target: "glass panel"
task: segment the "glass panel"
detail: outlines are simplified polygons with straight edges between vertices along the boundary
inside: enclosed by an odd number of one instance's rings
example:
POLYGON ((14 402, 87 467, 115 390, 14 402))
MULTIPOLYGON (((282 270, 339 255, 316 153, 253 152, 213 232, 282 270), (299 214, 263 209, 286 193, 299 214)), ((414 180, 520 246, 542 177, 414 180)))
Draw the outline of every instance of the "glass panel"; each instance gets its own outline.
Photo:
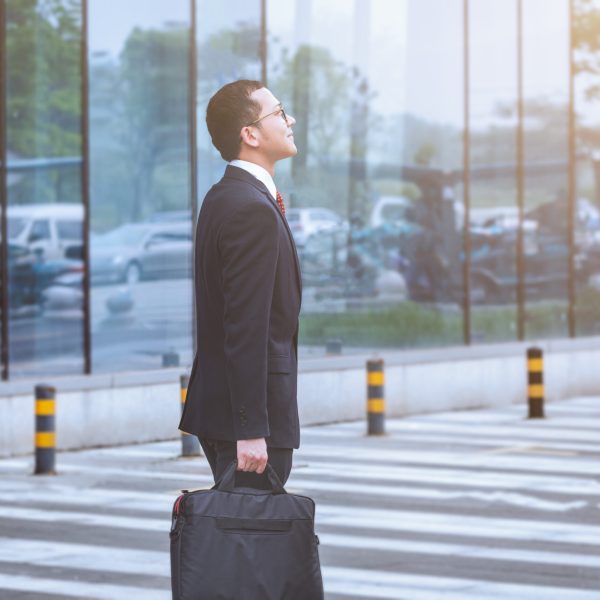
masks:
POLYGON ((191 233, 188 96, 190 26, 190 0, 176 0, 166 3, 161 0, 90 0, 89 5, 91 224, 91 303, 93 366, 95 372, 153 368, 191 362, 192 339, 191 237, 166 243, 153 242, 153 235, 191 233))
POLYGON ((517 336, 516 287, 517 280, 516 241, 518 222, 516 192, 517 58, 517 3, 503 0, 470 0, 470 105, 471 201, 470 226, 472 244, 470 281, 472 314, 471 338, 474 343, 513 340, 517 336))
POLYGON ((240 79, 261 80, 260 38, 261 4, 260 0, 231 0, 217 9, 212 0, 197 0, 197 35, 198 57, 197 61, 198 151, 198 200, 200 204, 209 188, 221 178, 226 165, 212 144, 205 122, 206 107, 211 96, 221 87, 227 83, 240 79))
POLYGON ((576 300, 576 335, 600 335, 600 136, 600 36, 600 0, 574 0, 575 15, 573 25, 573 38, 575 50, 575 95, 577 168, 576 172, 577 196, 576 228, 575 232, 577 277, 576 300))
POLYGON ((527 338, 564 337, 568 335, 568 287, 569 247, 567 226, 568 154, 569 17, 568 3, 563 0, 523 0, 524 144, 525 192, 524 249, 526 315, 525 332, 527 338))
POLYGON ((10 365, 11 376, 79 373, 83 370, 82 241, 83 212, 80 174, 81 170, 80 99, 81 2, 72 0, 40 0, 36 1, 6 0, 7 95, 8 193, 8 246, 10 365), (68 220, 73 235, 68 238, 60 235, 58 224, 68 220))
POLYGON ((293 232, 302 262, 304 285, 300 356, 324 354, 328 340, 341 339, 345 352, 363 352, 365 348, 422 346, 462 342, 461 288, 461 190, 456 187, 462 156, 462 2, 424 1, 379 2, 314 0, 308 1, 269 2, 267 22, 276 36, 269 37, 269 83, 297 120, 294 130, 298 156, 277 166, 277 186, 287 192, 293 232), (331 22, 335 22, 336 35, 331 35, 331 22))

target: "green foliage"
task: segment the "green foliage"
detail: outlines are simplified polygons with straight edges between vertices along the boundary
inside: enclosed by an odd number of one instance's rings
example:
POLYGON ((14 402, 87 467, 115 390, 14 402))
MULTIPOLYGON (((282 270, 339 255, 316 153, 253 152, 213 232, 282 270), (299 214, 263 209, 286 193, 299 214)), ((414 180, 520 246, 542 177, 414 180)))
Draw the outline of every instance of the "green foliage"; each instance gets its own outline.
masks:
POLYGON ((378 311, 360 312, 349 312, 329 314, 307 314, 302 316, 300 331, 300 344, 324 344, 328 338, 340 338, 345 346, 404 347, 423 347, 449 343, 460 344, 462 339, 462 316, 456 312, 445 314, 436 309, 410 302, 405 302, 393 308, 378 311))
MULTIPOLYGON (((299 343, 309 345, 324 345, 328 339, 339 338, 346 347, 363 347, 414 348, 444 345, 462 345, 462 312, 458 306, 441 309, 434 306, 409 302, 404 302, 385 310, 357 311, 329 314, 302 314, 299 343)), ((487 343, 517 340, 516 325, 517 314, 515 305, 495 306, 484 306, 476 305, 472 307, 471 320, 472 338, 474 343, 487 343)), ((564 337, 566 330, 566 301, 529 301, 526 307, 525 323, 527 339, 555 337, 564 337)), ((583 334, 597 334, 600 329, 600 291, 590 288, 583 288, 578 295, 578 302, 576 312, 578 330, 583 334)))
POLYGON ((9 152, 24 157, 50 157, 79 155, 81 150, 80 123, 81 108, 80 87, 80 2, 76 0, 6 0, 7 30, 6 35, 7 83, 7 139, 9 152))
MULTIPOLYGON (((8 154, 11 161, 26 158, 78 157, 81 153, 80 119, 81 115, 80 71, 81 29, 80 17, 81 7, 79 0, 6 0, 6 113, 8 154)), ((34 171, 16 174, 9 173, 9 203, 14 204, 38 202, 81 202, 79 170, 76 165, 70 168, 34 171)))
POLYGON ((600 98, 600 82, 597 77, 600 73, 600 9, 594 0, 574 0, 573 22, 572 26, 573 44, 576 51, 575 74, 585 74, 590 82, 585 92, 587 100, 596 100, 600 98))
POLYGON ((136 28, 129 35, 117 61, 100 57, 94 60, 91 69, 91 100, 92 196, 95 229, 103 229, 125 221, 139 221, 157 210, 189 209, 188 68, 189 35, 187 30, 143 30, 136 28))

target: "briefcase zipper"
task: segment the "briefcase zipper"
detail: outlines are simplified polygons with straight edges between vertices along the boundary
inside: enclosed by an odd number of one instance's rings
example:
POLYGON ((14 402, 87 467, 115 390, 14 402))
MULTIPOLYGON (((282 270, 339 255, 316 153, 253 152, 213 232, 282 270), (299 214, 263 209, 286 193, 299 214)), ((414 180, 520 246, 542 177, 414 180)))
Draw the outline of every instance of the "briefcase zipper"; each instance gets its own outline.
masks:
POLYGON ((183 507, 183 501, 188 492, 187 490, 183 490, 183 493, 176 499, 173 510, 172 519, 171 534, 178 533, 181 528, 178 524, 183 522, 180 511, 183 507))

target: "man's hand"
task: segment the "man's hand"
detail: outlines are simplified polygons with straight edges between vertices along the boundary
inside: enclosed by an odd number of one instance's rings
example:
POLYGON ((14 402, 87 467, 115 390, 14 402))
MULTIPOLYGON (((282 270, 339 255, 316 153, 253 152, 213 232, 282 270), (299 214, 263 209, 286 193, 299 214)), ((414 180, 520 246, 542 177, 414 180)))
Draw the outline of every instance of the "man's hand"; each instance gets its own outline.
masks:
POLYGON ((268 459, 267 448, 265 438, 257 438, 259 439, 237 440, 237 457, 238 465, 237 469, 241 471, 254 472, 261 474, 264 472, 268 459))

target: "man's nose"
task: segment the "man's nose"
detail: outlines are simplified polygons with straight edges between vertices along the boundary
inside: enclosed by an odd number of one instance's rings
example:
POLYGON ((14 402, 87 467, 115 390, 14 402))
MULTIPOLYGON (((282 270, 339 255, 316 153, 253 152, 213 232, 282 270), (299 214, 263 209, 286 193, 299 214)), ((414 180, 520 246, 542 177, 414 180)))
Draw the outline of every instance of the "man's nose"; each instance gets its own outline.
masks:
POLYGON ((287 122, 289 126, 293 126, 296 122, 296 120, 293 116, 286 113, 287 121, 287 122))

